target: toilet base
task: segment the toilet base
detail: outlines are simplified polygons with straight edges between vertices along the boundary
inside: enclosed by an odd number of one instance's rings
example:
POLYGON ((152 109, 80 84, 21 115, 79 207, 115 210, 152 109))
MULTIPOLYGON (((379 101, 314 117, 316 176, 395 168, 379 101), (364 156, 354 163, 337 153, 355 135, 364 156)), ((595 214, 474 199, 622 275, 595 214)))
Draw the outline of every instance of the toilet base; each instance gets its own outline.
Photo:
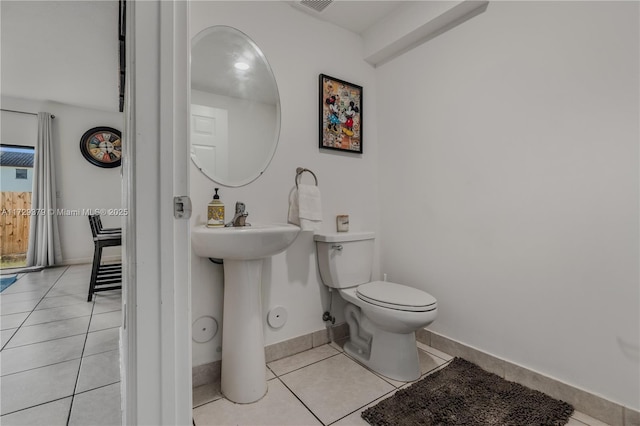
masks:
POLYGON ((360 317, 361 326, 371 334, 370 351, 359 347, 355 340, 351 338, 344 346, 345 352, 357 361, 374 371, 390 379, 407 382, 419 379, 421 375, 417 346, 414 332, 406 334, 394 333, 377 328, 365 317, 360 317))

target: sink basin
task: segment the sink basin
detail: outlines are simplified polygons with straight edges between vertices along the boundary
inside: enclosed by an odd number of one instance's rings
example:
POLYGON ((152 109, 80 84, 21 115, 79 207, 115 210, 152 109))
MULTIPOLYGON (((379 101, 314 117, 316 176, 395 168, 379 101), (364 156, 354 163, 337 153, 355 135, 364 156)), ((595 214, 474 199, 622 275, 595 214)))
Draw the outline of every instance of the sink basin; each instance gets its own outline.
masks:
POLYGON ((193 250, 199 257, 224 259, 224 289, 222 339, 221 391, 226 398, 237 403, 250 403, 260 400, 267 392, 264 344, 261 284, 262 280, 262 266, 264 258, 280 253, 293 243, 300 231, 299 227, 287 224, 262 225, 253 224, 248 227, 231 227, 209 228, 203 225, 192 229, 191 238, 193 250))
POLYGON ((228 260, 244 260, 265 258, 282 252, 294 241, 300 231, 299 227, 289 224, 271 224, 265 225, 253 224, 246 227, 226 227, 212 228, 202 225, 192 230, 192 247, 197 255, 203 257, 216 258, 228 260))

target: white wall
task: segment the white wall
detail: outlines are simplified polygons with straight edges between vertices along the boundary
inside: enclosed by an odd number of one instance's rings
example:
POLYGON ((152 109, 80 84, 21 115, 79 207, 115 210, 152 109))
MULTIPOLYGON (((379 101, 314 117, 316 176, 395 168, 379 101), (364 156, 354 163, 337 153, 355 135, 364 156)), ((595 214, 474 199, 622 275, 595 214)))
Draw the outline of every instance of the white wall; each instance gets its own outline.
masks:
MULTIPOLYGON (((237 200, 246 202, 249 222, 286 222, 289 192, 294 185, 295 170, 299 165, 313 170, 318 178, 323 202, 324 230, 335 231, 335 215, 351 214, 351 229, 377 230, 377 149, 375 120, 376 104, 374 70, 361 59, 361 40, 359 36, 301 13, 282 2, 191 2, 191 37, 210 25, 230 25, 249 35, 263 51, 275 74, 280 93, 282 122, 280 141, 274 159, 263 176, 247 186, 239 188, 221 188, 220 193, 229 217, 237 200), (320 72, 364 86, 364 155, 338 153, 318 149, 318 76, 320 72)), ((287 324, 277 331, 265 324, 266 345, 325 328, 321 313, 328 308, 328 292, 321 283, 316 267, 315 246, 310 232, 303 232, 286 253, 274 256, 263 268, 263 313, 278 305, 285 306, 289 315, 287 324)), ((194 320, 203 315, 213 315, 222 326, 222 268, 192 255, 192 308, 194 320)), ((206 207, 217 184, 209 180, 192 166, 190 188, 194 211, 192 224, 204 223, 206 207)), ((220 359, 221 332, 214 340, 205 344, 193 344, 193 366, 220 359)), ((342 318, 341 304, 335 297, 334 312, 342 318)), ((312 182, 312 176, 303 177, 304 182, 312 182)))
MULTIPOLYGON (((0 111, 0 141, 5 144, 27 146, 35 146, 37 138, 37 117, 29 114, 21 114, 12 112, 0 111)), ((2 96, 2 109, 10 109, 5 100, 6 98, 2 96)))
MULTIPOLYGON (((57 209, 79 210, 86 209, 117 209, 121 207, 121 182, 120 167, 108 169, 97 167, 87 161, 82 155, 79 148, 80 139, 84 133, 91 128, 99 126, 107 126, 122 130, 123 122, 122 113, 92 109, 48 101, 40 101, 2 96, 2 108, 33 112, 45 111, 54 114, 53 131, 55 154, 57 196, 57 209)), ((64 263, 76 263, 91 262, 93 254, 93 241, 86 216, 76 216, 58 215, 58 219, 62 253, 64 263)), ((2 141, 11 144, 27 144, 34 145, 37 134, 37 117, 28 115, 6 112, 2 112, 2 141)), ((121 216, 103 216, 103 226, 108 227, 120 226, 121 216)), ((104 251, 104 257, 119 257, 119 248, 110 248, 104 251)))
POLYGON ((431 330, 638 410, 640 398, 638 379, 640 322, 638 211, 639 71, 638 2, 493 2, 483 14, 376 69, 378 119, 380 210, 382 235, 381 268, 393 280, 424 289, 438 298, 439 316, 431 330))

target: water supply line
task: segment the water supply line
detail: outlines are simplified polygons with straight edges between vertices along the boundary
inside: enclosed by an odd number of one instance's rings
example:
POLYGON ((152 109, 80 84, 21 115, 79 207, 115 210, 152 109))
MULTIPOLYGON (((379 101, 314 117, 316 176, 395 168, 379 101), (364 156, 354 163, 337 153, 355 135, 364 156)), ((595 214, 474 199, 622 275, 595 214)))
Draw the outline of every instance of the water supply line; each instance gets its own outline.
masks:
POLYGON ((335 324, 335 317, 331 315, 333 293, 331 288, 328 288, 330 296, 330 300, 329 309, 323 313, 322 319, 326 322, 331 321, 331 324, 335 324))

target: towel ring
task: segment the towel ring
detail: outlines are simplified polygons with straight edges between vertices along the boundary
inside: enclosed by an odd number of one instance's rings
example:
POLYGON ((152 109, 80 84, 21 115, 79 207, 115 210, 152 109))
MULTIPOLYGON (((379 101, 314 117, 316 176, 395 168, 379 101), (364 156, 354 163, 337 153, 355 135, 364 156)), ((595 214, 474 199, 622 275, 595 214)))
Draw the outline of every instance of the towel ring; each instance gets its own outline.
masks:
POLYGON ((308 169, 300 167, 299 166, 296 170, 296 174, 295 181, 296 188, 298 188, 298 177, 301 176, 302 173, 307 172, 311 173, 311 174, 314 178, 316 187, 318 184, 318 180, 314 172, 308 169))

